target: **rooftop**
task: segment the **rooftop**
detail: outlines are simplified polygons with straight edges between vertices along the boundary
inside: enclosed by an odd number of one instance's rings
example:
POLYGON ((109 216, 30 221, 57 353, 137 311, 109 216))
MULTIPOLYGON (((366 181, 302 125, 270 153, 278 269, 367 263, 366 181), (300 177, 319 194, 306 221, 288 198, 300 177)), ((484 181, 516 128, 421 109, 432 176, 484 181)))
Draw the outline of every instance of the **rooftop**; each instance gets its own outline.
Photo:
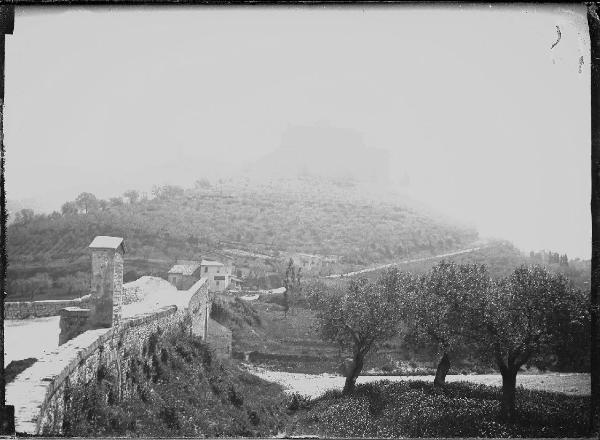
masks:
POLYGON ((170 269, 168 273, 170 274, 174 274, 191 275, 200 267, 200 263, 196 262, 189 262, 186 264, 176 264, 170 269))
POLYGON ((89 246, 89 248, 96 249, 113 249, 115 250, 121 247, 122 251, 125 252, 124 242, 122 237, 100 236, 96 236, 93 240, 89 246))
POLYGON ((224 266, 223 263, 217 262, 219 261, 206 260, 202 260, 201 265, 204 266, 224 266))

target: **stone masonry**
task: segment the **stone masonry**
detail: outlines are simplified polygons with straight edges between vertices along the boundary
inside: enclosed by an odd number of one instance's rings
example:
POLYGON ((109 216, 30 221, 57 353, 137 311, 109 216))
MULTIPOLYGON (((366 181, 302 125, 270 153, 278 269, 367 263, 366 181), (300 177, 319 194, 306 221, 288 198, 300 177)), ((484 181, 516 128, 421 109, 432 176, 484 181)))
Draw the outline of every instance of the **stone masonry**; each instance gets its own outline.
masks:
POLYGON ((176 301, 178 305, 165 306, 159 309, 126 316, 121 320, 121 305, 123 285, 123 239, 112 237, 96 237, 90 246, 92 250, 92 284, 89 308, 67 307, 61 310, 61 345, 56 350, 45 354, 34 364, 22 372, 7 387, 7 400, 15 406, 15 428, 18 433, 44 435, 61 434, 63 429, 63 418, 67 405, 70 387, 86 383, 95 379, 101 366, 115 372, 120 389, 127 390, 127 362, 132 355, 140 353, 152 334, 161 334, 178 326, 206 340, 218 357, 229 357, 231 353, 231 331, 209 318, 212 301, 205 277, 198 281, 176 301))
POLYGON ((89 303, 91 295, 88 294, 79 298, 68 300, 53 300, 31 301, 10 301, 5 303, 5 319, 25 319, 35 317, 41 317, 56 316, 60 314, 60 310, 69 307, 77 307, 86 308, 89 303))
POLYGON ((124 245, 122 238, 116 237, 97 236, 92 242, 89 247, 92 251, 91 297, 90 304, 90 318, 89 322, 90 328, 97 328, 110 327, 118 323, 120 317, 122 290, 124 245))
POLYGON ((194 292, 194 293, 190 300, 189 307, 189 313, 191 317, 191 328, 192 334, 200 337, 204 340, 206 340, 208 329, 208 324, 212 303, 208 288, 209 284, 207 278, 201 278, 188 290, 194 292))
POLYGON ((207 328, 207 335, 206 340, 215 353, 218 358, 228 358, 231 356, 232 346, 232 334, 231 330, 214 320, 209 318, 207 328))
POLYGON ((184 311, 178 311, 176 306, 171 306, 152 313, 143 315, 124 321, 118 328, 90 330, 70 340, 52 352, 46 354, 33 365, 18 376, 16 380, 7 386, 7 398, 15 407, 16 431, 20 433, 49 435, 61 433, 65 402, 65 393, 69 386, 85 383, 94 378, 101 363, 114 371, 122 371, 122 364, 133 351, 139 353, 151 334, 159 330, 166 331, 179 324, 185 315, 184 311))

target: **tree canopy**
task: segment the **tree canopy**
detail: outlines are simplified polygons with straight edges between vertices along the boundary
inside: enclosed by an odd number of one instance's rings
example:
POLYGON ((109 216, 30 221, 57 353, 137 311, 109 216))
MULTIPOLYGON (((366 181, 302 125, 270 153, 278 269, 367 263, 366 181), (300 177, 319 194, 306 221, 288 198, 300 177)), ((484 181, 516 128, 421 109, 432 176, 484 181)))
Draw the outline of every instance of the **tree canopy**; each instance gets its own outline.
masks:
POLYGON ((482 355, 493 359, 503 378, 503 398, 500 413, 509 420, 515 417, 515 397, 516 377, 520 368, 535 357, 550 353, 567 335, 572 329, 583 326, 588 318, 587 311, 580 293, 573 289, 569 281, 561 274, 552 273, 540 266, 521 266, 514 270, 513 274, 495 283, 488 289, 477 292, 479 296, 466 305, 480 314, 480 320, 472 322, 471 337, 478 342, 482 355))
POLYGON ((366 279, 353 280, 348 283, 343 283, 327 286, 321 282, 308 288, 308 300, 319 319, 322 338, 336 343, 350 351, 352 355, 352 363, 347 367, 344 393, 351 393, 354 389, 356 380, 362 369, 365 357, 368 353, 377 349, 381 344, 401 331, 399 313, 404 307, 403 285, 412 278, 397 271, 384 274, 380 280, 373 282, 366 279))
POLYGON ((473 297, 489 289, 491 279, 484 265, 474 264, 457 264, 453 262, 442 261, 436 265, 428 272, 420 276, 416 288, 411 291, 411 296, 407 306, 407 320, 415 339, 423 343, 435 345, 442 356, 435 379, 435 385, 442 385, 449 370, 451 352, 459 348, 467 343, 467 335, 470 323, 478 318, 477 314, 471 313, 471 309, 464 306, 470 303, 473 297))

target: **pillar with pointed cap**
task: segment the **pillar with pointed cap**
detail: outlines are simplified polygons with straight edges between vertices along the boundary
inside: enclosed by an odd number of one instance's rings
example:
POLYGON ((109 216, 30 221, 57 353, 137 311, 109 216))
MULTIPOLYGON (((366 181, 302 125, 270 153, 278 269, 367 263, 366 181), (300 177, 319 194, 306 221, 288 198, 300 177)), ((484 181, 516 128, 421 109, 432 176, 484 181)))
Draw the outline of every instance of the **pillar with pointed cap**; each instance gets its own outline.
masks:
POLYGON ((119 323, 121 311, 121 301, 123 285, 123 258, 125 251, 123 237, 96 236, 89 246, 92 252, 91 292, 89 326, 91 328, 99 328, 115 326, 119 323))

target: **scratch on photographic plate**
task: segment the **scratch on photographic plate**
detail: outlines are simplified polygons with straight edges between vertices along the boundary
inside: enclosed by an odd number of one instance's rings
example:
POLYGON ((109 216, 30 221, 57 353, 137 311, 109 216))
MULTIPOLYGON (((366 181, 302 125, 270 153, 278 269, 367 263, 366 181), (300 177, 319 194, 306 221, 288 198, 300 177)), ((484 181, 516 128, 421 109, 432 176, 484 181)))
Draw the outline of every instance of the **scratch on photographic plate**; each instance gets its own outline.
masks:
POLYGON ((557 34, 557 41, 552 44, 551 49, 553 49, 560 41, 562 36, 560 28, 557 24, 556 26, 557 34))

